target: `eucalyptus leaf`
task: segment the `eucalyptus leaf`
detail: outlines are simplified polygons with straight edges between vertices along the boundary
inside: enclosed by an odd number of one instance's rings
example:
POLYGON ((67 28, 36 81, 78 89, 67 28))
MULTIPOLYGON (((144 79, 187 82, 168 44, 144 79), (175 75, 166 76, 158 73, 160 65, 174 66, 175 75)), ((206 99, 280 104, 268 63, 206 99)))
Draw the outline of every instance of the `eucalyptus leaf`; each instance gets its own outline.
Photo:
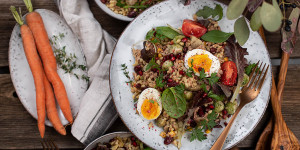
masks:
POLYGON ((250 26, 253 31, 257 31, 261 26, 262 25, 261 21, 260 14, 261 7, 258 7, 251 17, 250 24, 250 26))
POLYGON ((227 40, 233 33, 228 33, 217 30, 213 30, 211 31, 210 31, 205 34, 201 37, 202 40, 215 43, 221 43, 227 40))
POLYGON ((249 0, 247 7, 249 11, 249 12, 253 12, 262 4, 263 0, 249 0))
POLYGON ((281 10, 277 2, 277 0, 272 0, 272 5, 273 3, 274 8, 276 8, 277 12, 280 12, 281 16, 282 19, 283 17, 283 16, 281 12, 281 10))
POLYGON ((282 16, 281 11, 276 8, 276 6, 274 6, 266 2, 263 2, 262 7, 260 11, 260 15, 261 21, 263 25, 266 30, 272 32, 277 31, 280 27, 282 22, 281 20, 282 16))
POLYGON ((238 18, 243 12, 248 3, 248 0, 232 0, 229 4, 228 8, 227 9, 227 13, 226 15, 229 20, 232 20, 238 18))
POLYGON ((237 19, 234 25, 234 34, 238 42, 241 46, 245 44, 249 37, 250 32, 248 26, 244 17, 239 17, 241 18, 237 19))

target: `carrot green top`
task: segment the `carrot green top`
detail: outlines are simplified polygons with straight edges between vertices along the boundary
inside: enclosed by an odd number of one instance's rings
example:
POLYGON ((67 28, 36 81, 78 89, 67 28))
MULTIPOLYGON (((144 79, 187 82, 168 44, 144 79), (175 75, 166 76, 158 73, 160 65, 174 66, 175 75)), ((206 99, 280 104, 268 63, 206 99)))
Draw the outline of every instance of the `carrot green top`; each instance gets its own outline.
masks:
POLYGON ((26 6, 28 11, 31 12, 33 11, 33 9, 32 5, 31 0, 24 0, 24 2, 26 6))
MULTIPOLYGON (((10 6, 10 9, 17 23, 18 23, 21 27, 24 23, 21 17, 14 6, 10 6)), ((19 9, 20 13, 21 15, 21 9, 19 9)))

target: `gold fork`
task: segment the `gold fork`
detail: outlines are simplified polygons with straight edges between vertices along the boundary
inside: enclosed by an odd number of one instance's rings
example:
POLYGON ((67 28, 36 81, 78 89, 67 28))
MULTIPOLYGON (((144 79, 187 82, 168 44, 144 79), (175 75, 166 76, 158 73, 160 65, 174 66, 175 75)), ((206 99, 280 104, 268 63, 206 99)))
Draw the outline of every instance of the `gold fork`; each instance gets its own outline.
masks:
POLYGON ((59 150, 59 149, 56 144, 53 140, 46 140, 42 139, 44 140, 40 141, 42 145, 43 149, 44 150, 59 150))
POLYGON ((268 68, 269 70, 269 64, 266 69, 265 71, 266 64, 264 64, 264 66, 261 72, 260 71, 261 68, 263 63, 260 64, 259 71, 256 71, 258 66, 259 62, 258 62, 255 67, 252 71, 249 78, 249 82, 242 88, 242 92, 240 95, 240 103, 230 121, 219 137, 210 150, 221 150, 225 141, 226 138, 234 121, 238 114, 244 106, 254 100, 258 95, 264 82, 265 78, 267 74, 268 68), (264 74, 262 79, 262 74, 264 74), (258 79, 257 77, 258 75, 258 79))

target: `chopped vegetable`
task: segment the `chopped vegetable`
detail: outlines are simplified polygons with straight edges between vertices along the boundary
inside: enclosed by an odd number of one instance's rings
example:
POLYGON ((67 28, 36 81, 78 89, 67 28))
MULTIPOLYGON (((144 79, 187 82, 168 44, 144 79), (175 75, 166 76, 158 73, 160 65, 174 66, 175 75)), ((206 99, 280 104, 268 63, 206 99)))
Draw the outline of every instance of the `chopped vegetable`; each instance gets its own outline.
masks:
POLYGON ((188 100, 192 99, 193 95, 194 94, 190 91, 184 91, 185 96, 186 100, 188 100))
POLYGON ((172 61, 170 60, 168 60, 164 62, 162 66, 163 69, 166 70, 167 70, 174 65, 172 61))
POLYGON ((217 101, 214 103, 215 109, 214 110, 219 113, 223 111, 222 110, 224 109, 224 103, 221 101, 217 101))
POLYGON ((225 107, 226 111, 227 109, 228 114, 233 115, 236 110, 237 106, 237 105, 236 101, 232 102, 228 102, 225 107))

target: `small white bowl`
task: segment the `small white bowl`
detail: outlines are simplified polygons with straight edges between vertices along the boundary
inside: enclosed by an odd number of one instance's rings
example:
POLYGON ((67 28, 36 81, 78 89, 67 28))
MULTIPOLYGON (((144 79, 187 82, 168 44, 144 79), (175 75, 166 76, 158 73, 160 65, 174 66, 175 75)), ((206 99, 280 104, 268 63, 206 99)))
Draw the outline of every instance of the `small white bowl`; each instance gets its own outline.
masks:
POLYGON ((110 133, 102 136, 96 139, 87 146, 84 150, 91 150, 97 146, 99 142, 100 143, 108 143, 109 141, 110 140, 114 138, 114 137, 118 137, 118 136, 123 138, 124 137, 128 137, 133 136, 133 134, 129 132, 112 132, 114 133, 110 133))
POLYGON ((95 0, 96 4, 105 12, 111 16, 115 18, 120 20, 125 21, 131 22, 134 18, 132 18, 119 14, 118 14, 114 12, 110 9, 104 4, 100 1, 102 0, 95 0))

